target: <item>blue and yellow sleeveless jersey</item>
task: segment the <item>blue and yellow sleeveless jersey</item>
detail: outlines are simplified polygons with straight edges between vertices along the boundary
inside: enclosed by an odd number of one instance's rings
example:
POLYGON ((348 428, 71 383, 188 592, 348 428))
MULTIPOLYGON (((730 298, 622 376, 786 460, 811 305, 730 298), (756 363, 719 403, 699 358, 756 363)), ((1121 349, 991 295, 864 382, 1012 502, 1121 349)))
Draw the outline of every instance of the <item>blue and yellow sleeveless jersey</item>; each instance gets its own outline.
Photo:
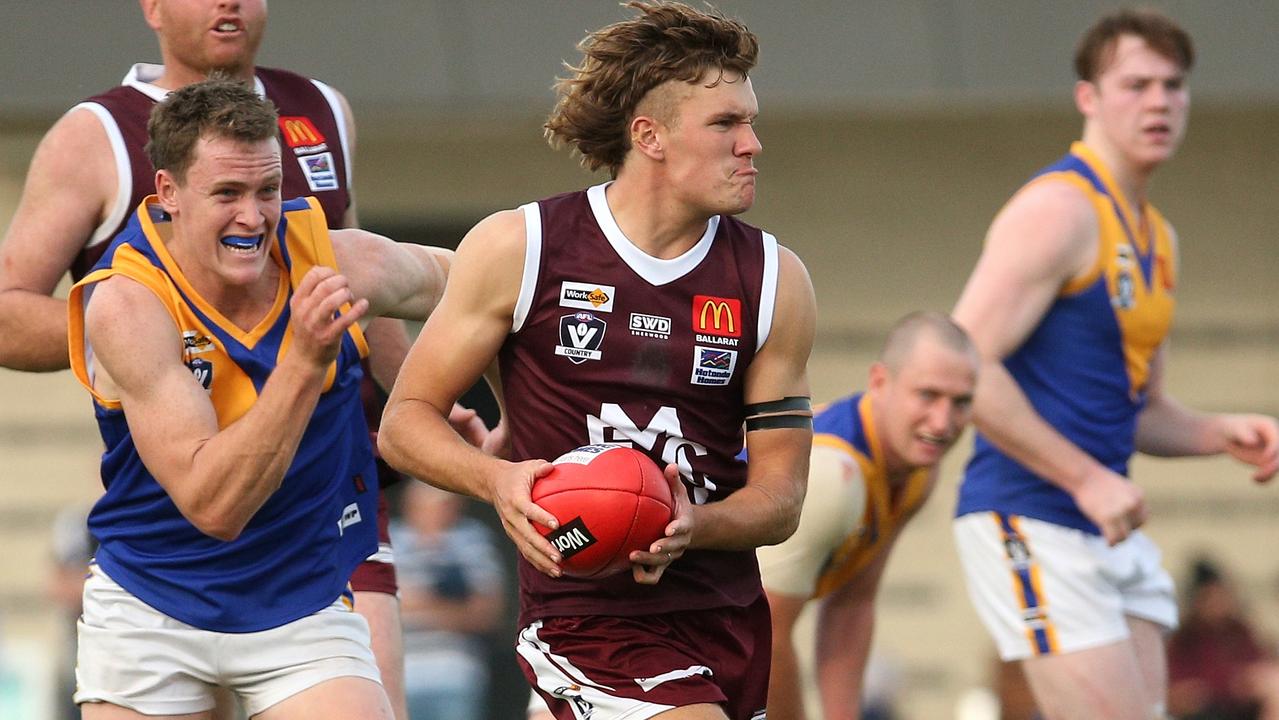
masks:
POLYGON ((181 359, 208 391, 220 428, 228 427, 248 411, 292 340, 288 300, 306 272, 315 265, 337 267, 323 213, 312 197, 286 202, 270 256, 283 270, 274 306, 258 326, 247 331, 234 326, 192 288, 164 246, 162 228, 168 219, 148 197, 90 274, 73 287, 69 301, 72 370, 94 397, 95 413, 105 446, 100 469, 106 492, 90 513, 89 528, 100 544, 95 561, 119 584, 153 608, 190 625, 219 632, 250 632, 277 627, 325 608, 345 592, 352 569, 376 549, 376 470, 359 396, 360 360, 368 352, 360 329, 354 326, 343 339, 339 356, 328 370, 322 395, 281 485, 233 542, 225 542, 204 534, 185 519, 139 458, 120 402, 95 392, 90 375, 92 350, 84 334, 84 311, 96 283, 114 275, 126 275, 151 290, 168 310, 183 341, 181 359))
POLYGON ((865 486, 866 498, 865 509, 857 530, 846 537, 840 545, 832 550, 818 579, 814 597, 824 596, 852 580, 881 553, 886 551, 892 539, 927 498, 930 490, 929 472, 923 468, 909 475, 904 485, 895 492, 889 483, 886 461, 878 434, 869 397, 859 393, 835 401, 820 409, 814 418, 814 446, 825 446, 845 453, 857 463, 865 486))
MULTIPOLYGON (((1029 182, 1067 182, 1087 194, 1095 209, 1100 229, 1097 261, 1087 272, 1066 284, 1028 339, 1003 362, 1038 413, 1060 433, 1111 470, 1126 475, 1135 444, 1136 420, 1144 405, 1151 363, 1172 322, 1177 261, 1170 229, 1161 214, 1149 204, 1134 211, 1099 158, 1082 143, 1075 142, 1066 156, 1043 170, 1029 182)), ((959 494, 957 515, 990 510, 1022 515, 1097 534, 1099 529, 1081 513, 1069 494, 1012 461, 979 433, 959 494)))

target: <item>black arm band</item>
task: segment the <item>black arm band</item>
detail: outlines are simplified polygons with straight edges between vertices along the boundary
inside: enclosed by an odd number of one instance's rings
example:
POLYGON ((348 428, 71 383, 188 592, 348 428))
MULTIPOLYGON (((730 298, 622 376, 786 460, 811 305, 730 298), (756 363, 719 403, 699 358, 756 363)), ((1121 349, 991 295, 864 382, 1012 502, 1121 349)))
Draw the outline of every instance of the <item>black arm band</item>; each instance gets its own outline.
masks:
POLYGON ((811 402, 808 397, 798 396, 790 396, 778 400, 746 405, 743 413, 748 417, 777 413, 796 412, 811 412, 811 402))
POLYGON ((748 418, 745 424, 748 431, 788 428, 803 429, 812 429, 813 421, 809 415, 787 415, 772 415, 748 418))

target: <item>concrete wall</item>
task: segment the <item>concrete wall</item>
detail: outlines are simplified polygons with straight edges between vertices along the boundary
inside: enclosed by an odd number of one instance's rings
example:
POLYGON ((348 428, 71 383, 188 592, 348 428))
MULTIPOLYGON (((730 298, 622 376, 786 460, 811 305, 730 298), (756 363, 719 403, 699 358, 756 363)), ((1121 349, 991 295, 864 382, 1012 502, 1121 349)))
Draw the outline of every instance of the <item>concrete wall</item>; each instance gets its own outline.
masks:
MULTIPOLYGON (((774 102, 797 106, 861 108, 889 103, 923 104, 1058 100, 1057 88, 1071 81, 1069 58, 1078 35, 1102 10, 1120 5, 1112 1, 1055 2, 1051 0, 887 0, 774 2, 770 0, 722 0, 714 4, 745 21, 762 39, 758 84, 774 102)), ((271 24, 260 60, 326 79, 347 92, 358 106, 542 106, 561 60, 575 60, 574 45, 588 30, 626 16, 614 0, 369 0, 271 0, 271 24)), ((0 85, 5 91, 0 117, 57 112, 79 98, 117 81, 131 63, 159 57, 154 40, 132 0, 46 0, 1 3, 0 85)), ((1175 16, 1194 34, 1203 58, 1197 73, 1207 97, 1251 102, 1279 100, 1279 76, 1261 69, 1279 66, 1279 46, 1270 37, 1279 23, 1279 4, 1253 1, 1222 4, 1185 0, 1151 2, 1175 16)))

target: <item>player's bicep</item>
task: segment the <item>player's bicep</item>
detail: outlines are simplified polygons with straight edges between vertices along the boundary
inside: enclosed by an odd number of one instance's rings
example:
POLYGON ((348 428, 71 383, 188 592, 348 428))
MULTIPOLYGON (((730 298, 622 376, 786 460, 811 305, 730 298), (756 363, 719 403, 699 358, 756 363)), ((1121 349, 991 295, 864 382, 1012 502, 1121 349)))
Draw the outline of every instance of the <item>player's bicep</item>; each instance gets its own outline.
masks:
POLYGON ((155 296, 138 283, 123 277, 113 277, 98 284, 86 309, 86 333, 91 346, 95 371, 94 388, 101 396, 118 400, 125 414, 134 444, 147 469, 168 490, 189 472, 197 449, 218 431, 216 415, 206 392, 182 361, 182 342, 173 320, 155 296))
POLYGON ((747 482, 771 495, 779 505, 798 514, 803 498, 812 439, 811 410, 807 407, 810 393, 806 367, 814 340, 816 307, 812 286, 805 267, 788 249, 778 247, 778 278, 774 317, 770 335, 752 361, 744 380, 744 398, 747 410, 746 444, 750 459, 747 482))
POLYGON ((524 230, 522 212, 512 211, 491 216, 480 223, 463 240, 453 258, 443 296, 425 324, 408 356, 393 394, 393 400, 418 400, 427 402, 445 415, 457 398, 475 383, 492 362, 512 328, 516 301, 520 290, 524 261, 524 230))
POLYGON ((443 293, 454 253, 445 248, 396 242, 386 237, 358 229, 330 230, 339 271, 347 278, 354 296, 369 300, 368 320, 380 316, 423 321, 438 304, 443 293))
POLYGON ((810 395, 807 373, 807 363, 814 343, 816 315, 816 303, 811 281, 804 266, 794 254, 785 248, 778 247, 778 277, 775 303, 768 338, 753 359, 745 377, 744 398, 747 405, 767 403, 787 397, 806 397, 810 395))
POLYGON ((40 143, 33 158, 19 203, 0 249, 0 289, 14 288, 50 295, 104 215, 107 204, 113 200, 116 176, 110 144, 100 122, 88 110, 76 110, 62 117, 40 143))
POLYGON ((1043 182, 1025 188, 1004 207, 992 223, 982 252, 953 311, 953 316, 967 331, 984 357, 1003 358, 1021 344, 1039 322, 1064 285, 1089 267, 1095 258, 1098 232, 1094 210, 1090 202, 1078 189, 1061 182, 1043 182))

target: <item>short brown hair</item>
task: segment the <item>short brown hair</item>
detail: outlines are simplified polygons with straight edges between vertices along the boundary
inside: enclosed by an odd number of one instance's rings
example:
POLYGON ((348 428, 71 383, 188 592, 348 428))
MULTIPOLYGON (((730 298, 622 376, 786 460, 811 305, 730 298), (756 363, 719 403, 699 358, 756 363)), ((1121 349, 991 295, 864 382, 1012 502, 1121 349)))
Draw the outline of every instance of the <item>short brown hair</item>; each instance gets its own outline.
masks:
POLYGON ((1123 35, 1137 36, 1159 54, 1178 64, 1183 72, 1190 72, 1194 63, 1194 48, 1189 34, 1170 18, 1154 10, 1144 9, 1124 9, 1102 17, 1083 35, 1077 48, 1074 63, 1077 76, 1081 81, 1094 82, 1111 60, 1118 40, 1123 35))
POLYGON ((194 147, 202 136, 211 136, 252 143, 277 137, 277 112, 272 102, 260 96, 249 86, 239 81, 217 77, 186 86, 171 93, 153 108, 148 123, 149 141, 145 148, 155 170, 166 169, 180 182, 185 182, 185 173, 194 159, 194 147))
POLYGON ((672 79, 692 84, 712 69, 745 77, 755 64, 758 52, 758 39, 745 25, 709 9, 705 13, 676 2, 631 0, 623 5, 640 11, 638 16, 605 27, 588 35, 578 45, 584 56, 580 66, 564 64, 573 75, 556 81, 557 103, 544 127, 547 140, 554 146, 569 144, 581 155, 583 165, 592 170, 607 167, 615 177, 631 147, 627 127, 642 99, 653 89, 672 79))
POLYGON ((967 332, 948 315, 937 311, 921 311, 913 311, 896 321, 890 330, 877 359, 895 373, 902 368, 910 356, 919 337, 924 333, 929 333, 943 346, 958 353, 971 356, 976 364, 978 360, 978 353, 967 332))

